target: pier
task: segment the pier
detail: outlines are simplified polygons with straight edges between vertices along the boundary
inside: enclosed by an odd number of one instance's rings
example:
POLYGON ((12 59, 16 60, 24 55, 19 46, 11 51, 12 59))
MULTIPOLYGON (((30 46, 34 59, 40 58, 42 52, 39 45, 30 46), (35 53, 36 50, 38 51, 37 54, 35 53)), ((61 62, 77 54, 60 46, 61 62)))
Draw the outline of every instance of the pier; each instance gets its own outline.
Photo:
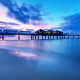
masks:
MULTIPOLYGON (((4 29, 4 33, 2 30, 2 34, 1 32, 0 35, 2 35, 2 37, 0 39, 5 40, 4 34, 5 35, 17 35, 18 36, 18 40, 20 40, 20 36, 22 35, 26 35, 27 37, 27 35, 31 36, 31 40, 41 40, 39 39, 46 40, 55 39, 54 37, 56 37, 56 39, 66 39, 67 37, 69 40, 70 36, 73 36, 73 40, 74 39, 76 35, 78 39, 80 36, 80 34, 72 34, 74 35, 70 34, 66 34, 68 35, 63 34, 61 35, 47 34, 43 34, 29 33, 21 33, 24 32, 29 32, 27 31, 15 31, 11 32, 11 33, 5 30, 4 29)), ((1 31, 1 30, 0 29, 0 31, 1 31)))
POLYGON ((57 40, 58 39, 65 39, 65 37, 69 39, 71 37, 69 36, 73 36, 73 40, 75 37, 76 36, 77 36, 79 39, 80 35, 57 35, 47 34, 48 35, 44 34, 10 34, 2 33, 4 34, 0 33, 0 35, 2 35, 1 39, 2 37, 2 40, 6 40, 5 39, 4 35, 17 35, 18 36, 18 40, 20 40, 20 36, 23 35, 30 35, 31 36, 31 40, 41 40, 39 39, 45 40, 50 39, 48 40, 53 39, 54 39, 55 36, 57 40))

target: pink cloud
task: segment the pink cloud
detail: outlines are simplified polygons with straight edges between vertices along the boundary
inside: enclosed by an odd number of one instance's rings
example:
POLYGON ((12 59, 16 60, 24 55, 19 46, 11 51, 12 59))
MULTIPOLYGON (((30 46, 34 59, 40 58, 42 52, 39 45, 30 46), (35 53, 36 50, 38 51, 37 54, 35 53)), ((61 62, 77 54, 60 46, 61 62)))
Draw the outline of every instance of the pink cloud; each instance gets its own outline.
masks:
POLYGON ((5 11, 0 8, 0 16, 3 17, 1 16, 5 17, 6 15, 5 11))
POLYGON ((20 24, 20 26, 8 26, 10 25, 6 26, 8 25, 5 26, 0 24, 1 27, 4 27, 14 29, 20 29, 25 31, 27 29, 32 29, 36 30, 41 29, 46 29, 44 28, 49 29, 56 26, 52 24, 48 24, 43 22, 35 22, 37 25, 33 25, 33 22, 31 22, 28 24, 24 24, 16 20, 12 19, 8 17, 7 16, 6 14, 7 10, 2 10, 0 7, 0 21, 11 22, 20 24), (38 24, 38 23, 39 23, 40 24, 38 24))
POLYGON ((38 25, 33 25, 32 23, 28 24, 23 24, 21 22, 19 28, 18 26, 16 27, 14 26, 13 28, 18 28, 22 30, 31 29, 38 30, 39 29, 43 29, 47 26, 49 25, 45 23, 41 23, 38 25))

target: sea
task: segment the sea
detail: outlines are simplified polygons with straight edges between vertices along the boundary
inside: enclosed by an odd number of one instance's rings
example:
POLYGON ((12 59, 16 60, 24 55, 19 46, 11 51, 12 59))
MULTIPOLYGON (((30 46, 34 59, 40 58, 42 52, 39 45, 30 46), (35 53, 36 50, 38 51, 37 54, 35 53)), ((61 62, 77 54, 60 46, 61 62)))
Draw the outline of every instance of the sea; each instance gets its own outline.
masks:
POLYGON ((27 37, 21 38, 21 40, 17 40, 17 37, 5 37, 5 39, 3 42, 0 38, 0 80, 80 80, 80 38, 79 40, 76 36, 73 40, 73 37, 72 36, 69 40, 66 36, 66 39, 53 39, 49 40, 47 39, 41 40, 43 39, 37 40, 30 40, 30 35, 27 39, 27 37))

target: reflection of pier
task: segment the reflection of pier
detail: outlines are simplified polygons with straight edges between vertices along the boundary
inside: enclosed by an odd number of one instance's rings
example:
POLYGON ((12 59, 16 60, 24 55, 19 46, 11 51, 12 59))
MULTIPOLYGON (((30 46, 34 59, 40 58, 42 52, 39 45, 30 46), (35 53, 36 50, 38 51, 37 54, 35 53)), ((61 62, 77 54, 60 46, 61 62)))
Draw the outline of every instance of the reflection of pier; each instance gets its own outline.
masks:
POLYGON ((41 40, 46 39, 44 40, 49 39, 54 39, 55 36, 56 38, 57 39, 65 39, 67 37, 69 40, 70 36, 73 36, 74 39, 76 35, 79 39, 80 34, 69 34, 65 35, 65 34, 60 35, 48 34, 40 34, 30 33, 26 33, 29 31, 13 31, 9 32, 5 30, 4 29, 4 33, 2 30, 0 30, 1 31, 3 32, 0 32, 0 36, 1 35, 3 36, 1 37, 3 41, 4 39, 4 35, 17 35, 18 36, 18 40, 20 40, 20 35, 30 35, 31 36, 31 40, 36 40, 37 39, 38 40, 43 39, 41 40), (23 32, 24 32, 24 33, 23 34, 23 32))

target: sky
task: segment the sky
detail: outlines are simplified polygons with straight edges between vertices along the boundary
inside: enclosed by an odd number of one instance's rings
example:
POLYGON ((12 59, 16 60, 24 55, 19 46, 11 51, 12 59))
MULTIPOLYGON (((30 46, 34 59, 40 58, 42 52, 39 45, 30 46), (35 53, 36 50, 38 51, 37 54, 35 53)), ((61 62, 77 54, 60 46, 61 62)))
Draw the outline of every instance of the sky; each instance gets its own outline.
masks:
POLYGON ((74 32, 79 33, 80 31, 80 0, 0 0, 0 30, 11 30, 9 29, 14 30, 25 30, 23 31, 30 30, 34 30, 43 29, 48 30, 46 29, 56 30, 60 30, 64 32, 74 32))

